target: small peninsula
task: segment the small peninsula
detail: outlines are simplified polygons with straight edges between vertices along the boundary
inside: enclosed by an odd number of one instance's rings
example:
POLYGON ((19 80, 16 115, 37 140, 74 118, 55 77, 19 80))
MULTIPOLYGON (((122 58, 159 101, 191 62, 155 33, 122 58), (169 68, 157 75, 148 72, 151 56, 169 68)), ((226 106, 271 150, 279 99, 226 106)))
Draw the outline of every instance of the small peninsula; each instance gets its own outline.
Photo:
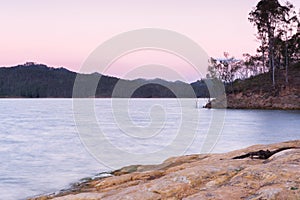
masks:
POLYGON ((285 70, 277 70, 275 75, 277 82, 275 86, 272 85, 272 77, 270 72, 251 77, 245 80, 237 80, 230 84, 226 85, 226 100, 224 101, 224 96, 216 99, 208 103, 205 107, 208 108, 219 108, 242 109, 275 109, 296 110, 300 110, 300 63, 298 63, 293 65, 290 69, 289 74, 289 81, 290 82, 286 83, 285 78, 285 70), (220 102, 226 102, 228 104, 226 105, 220 102))

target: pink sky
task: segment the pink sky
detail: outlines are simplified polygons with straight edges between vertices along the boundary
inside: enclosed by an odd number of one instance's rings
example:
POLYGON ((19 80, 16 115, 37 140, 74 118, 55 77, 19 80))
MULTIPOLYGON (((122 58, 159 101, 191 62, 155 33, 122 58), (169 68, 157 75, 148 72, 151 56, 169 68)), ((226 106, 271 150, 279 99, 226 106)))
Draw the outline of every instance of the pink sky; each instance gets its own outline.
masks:
MULTIPOLYGON (((0 40, 0 66, 10 66, 30 61, 41 63, 56 67, 62 66, 75 71, 79 70, 81 65, 92 51, 103 42, 115 35, 135 29, 146 28, 159 28, 172 30, 187 36, 196 42, 212 57, 222 57, 225 50, 236 57, 240 57, 245 52, 254 54, 258 43, 254 40, 255 29, 247 20, 249 11, 257 4, 258 0, 209 0, 205 1, 199 0, 165 0, 161 1, 155 0, 126 0, 122 1, 116 0, 107 1, 101 0, 80 0, 76 1, 66 0, 62 1, 56 0, 47 1, 29 0, 25 1, 12 0, 8 1, 1 1, 0 14, 1 35, 0 40)), ((117 76, 121 76, 121 72, 116 65, 114 70, 108 73, 117 76)), ((299 9, 300 1, 292 0, 291 2, 299 9)), ((188 76, 190 80, 196 78, 192 76, 188 76)), ((161 61, 152 61, 156 64, 161 61)))

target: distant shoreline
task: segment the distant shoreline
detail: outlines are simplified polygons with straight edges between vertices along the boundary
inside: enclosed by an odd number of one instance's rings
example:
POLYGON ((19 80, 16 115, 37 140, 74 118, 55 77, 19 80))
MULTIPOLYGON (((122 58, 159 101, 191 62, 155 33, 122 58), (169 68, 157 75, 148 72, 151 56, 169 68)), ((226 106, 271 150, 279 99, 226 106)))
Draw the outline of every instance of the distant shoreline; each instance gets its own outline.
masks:
POLYGON ((170 98, 183 97, 188 98, 201 97, 205 98, 211 96, 203 79, 192 83, 188 83, 180 81, 168 81, 157 78, 152 80, 140 79, 129 80, 103 75, 98 73, 82 74, 70 71, 64 68, 52 68, 42 64, 29 63, 25 64, 6 68, 0 68, 0 98, 5 98, 10 97, 17 98, 21 97, 28 98, 72 98, 73 96, 80 97, 94 97, 94 96, 103 98, 118 97, 124 97, 131 96, 135 98, 170 98))
MULTIPOLYGON (((198 108, 213 109, 211 108, 220 109, 229 109, 262 110, 300 110, 300 105, 298 102, 298 97, 295 101, 297 102, 294 104, 288 104, 284 103, 280 104, 278 103, 276 104, 266 103, 261 100, 257 96, 253 98, 246 97, 248 98, 244 99, 238 98, 236 97, 240 95, 228 95, 227 98, 226 105, 224 105, 224 102, 217 99, 215 99, 202 105, 203 106, 198 106, 196 102, 194 106, 198 108), (248 102, 254 102, 250 105, 247 105, 248 102)), ((161 100, 166 99, 176 99, 178 98, 170 97, 153 97, 149 98, 137 97, 128 98, 118 97, 86 97, 82 98, 64 97, 42 97, 38 98, 20 97, 0 97, 0 101, 3 100, 7 99, 30 100, 35 100, 58 99, 69 99, 67 100, 76 99, 157 99, 161 100)), ((200 99, 207 100, 210 98, 179 98, 182 99, 192 99, 190 100, 196 99, 194 100, 200 99)), ((276 100, 279 101, 280 103, 280 100, 276 100)))

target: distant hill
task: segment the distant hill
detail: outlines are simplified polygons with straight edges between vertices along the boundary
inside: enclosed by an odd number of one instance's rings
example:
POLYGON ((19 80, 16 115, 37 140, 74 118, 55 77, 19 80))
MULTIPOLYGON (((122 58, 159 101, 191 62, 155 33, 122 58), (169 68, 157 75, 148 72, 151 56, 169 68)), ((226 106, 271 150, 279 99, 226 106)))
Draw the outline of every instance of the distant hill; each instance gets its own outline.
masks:
MULTIPOLYGON (((209 97, 208 90, 203 80, 190 84, 179 81, 174 82, 166 81, 161 79, 147 80, 142 79, 130 80, 118 79, 120 78, 105 76, 97 73, 89 74, 78 74, 75 72, 70 71, 64 68, 52 68, 42 64, 26 63, 27 64, 10 67, 0 67, 0 97, 41 98, 71 98, 73 93, 73 87, 77 75, 84 77, 82 81, 93 79, 100 79, 94 96, 101 98, 102 97, 127 97, 127 91, 121 90, 119 91, 115 89, 116 84, 120 85, 124 88, 133 88, 137 86, 141 86, 134 89, 134 91, 130 97, 137 98, 172 98, 176 97, 189 98, 194 96, 188 92, 192 87, 197 97, 209 97)), ((91 96, 83 91, 80 97, 89 97, 91 96)))

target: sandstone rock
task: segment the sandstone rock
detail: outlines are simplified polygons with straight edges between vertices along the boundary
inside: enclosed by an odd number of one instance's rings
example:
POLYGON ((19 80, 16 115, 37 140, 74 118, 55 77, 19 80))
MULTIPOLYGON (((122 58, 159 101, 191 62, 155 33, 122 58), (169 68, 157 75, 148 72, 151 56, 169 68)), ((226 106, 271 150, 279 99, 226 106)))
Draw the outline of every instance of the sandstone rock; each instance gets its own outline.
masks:
POLYGON ((197 199, 253 199, 300 199, 300 140, 268 145, 257 145, 223 154, 213 154, 182 156, 171 158, 159 165, 150 165, 146 166, 138 165, 126 167, 115 171, 115 176, 95 180, 91 180, 83 186, 72 192, 56 195, 40 197, 34 199, 41 199, 43 198, 59 200, 96 199, 155 199, 184 199, 188 200, 197 199), (252 152, 256 152, 260 150, 273 152, 277 152, 267 159, 252 159, 248 157, 241 159, 231 159, 252 152))

